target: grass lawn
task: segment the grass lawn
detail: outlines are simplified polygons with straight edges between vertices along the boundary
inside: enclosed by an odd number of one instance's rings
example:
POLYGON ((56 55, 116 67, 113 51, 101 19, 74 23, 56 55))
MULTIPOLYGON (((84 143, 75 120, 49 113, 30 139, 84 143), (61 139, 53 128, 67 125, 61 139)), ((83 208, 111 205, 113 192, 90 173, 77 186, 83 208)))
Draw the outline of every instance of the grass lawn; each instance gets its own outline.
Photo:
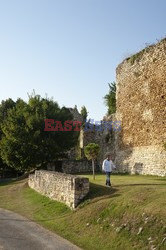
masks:
POLYGON ((97 174, 94 182, 91 175, 84 175, 89 178, 91 183, 90 192, 88 196, 79 206, 75 211, 71 211, 66 205, 49 199, 39 194, 28 187, 27 180, 0 184, 0 207, 14 211, 23 215, 30 219, 55 232, 69 240, 84 249, 110 249, 156 249, 166 249, 166 177, 147 176, 111 175, 113 188, 104 187, 105 180, 105 176, 101 174, 97 174))

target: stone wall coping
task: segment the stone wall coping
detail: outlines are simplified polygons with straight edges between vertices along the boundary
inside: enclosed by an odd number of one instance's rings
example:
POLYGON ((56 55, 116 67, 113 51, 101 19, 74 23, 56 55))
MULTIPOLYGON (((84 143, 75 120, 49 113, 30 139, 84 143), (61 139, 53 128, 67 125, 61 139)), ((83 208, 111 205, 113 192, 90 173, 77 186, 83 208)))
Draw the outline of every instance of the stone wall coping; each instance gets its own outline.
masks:
MULTIPOLYGON (((129 57, 124 59, 117 67, 116 70, 117 75, 118 73, 121 69, 124 66, 122 65, 128 64, 131 68, 136 67, 137 67, 137 64, 133 65, 130 65, 130 63, 128 61, 132 56, 137 55, 137 54, 142 52, 143 55, 146 53, 149 53, 150 50, 152 54, 153 51, 155 51, 155 49, 160 47, 164 45, 165 43, 166 45, 166 38, 161 39, 159 42, 158 42, 154 44, 150 45, 149 45, 143 49, 139 51, 138 52, 133 54, 129 57)), ((140 60, 140 61, 144 60, 143 56, 142 57, 140 60)))
MULTIPOLYGON (((90 160, 82 159, 82 160, 68 159, 64 159, 55 161, 56 162, 90 162, 90 160)), ((53 163, 54 163, 55 162, 53 162, 53 163)))
POLYGON ((57 177, 57 175, 62 178, 64 178, 64 177, 68 179, 80 179, 81 181, 81 179, 89 181, 87 180, 90 180, 86 177, 81 177, 77 175, 68 174, 59 172, 44 170, 37 170, 36 169, 35 174, 29 174, 31 175, 29 176, 34 175, 39 172, 41 173, 45 173, 53 175, 56 175, 57 177))

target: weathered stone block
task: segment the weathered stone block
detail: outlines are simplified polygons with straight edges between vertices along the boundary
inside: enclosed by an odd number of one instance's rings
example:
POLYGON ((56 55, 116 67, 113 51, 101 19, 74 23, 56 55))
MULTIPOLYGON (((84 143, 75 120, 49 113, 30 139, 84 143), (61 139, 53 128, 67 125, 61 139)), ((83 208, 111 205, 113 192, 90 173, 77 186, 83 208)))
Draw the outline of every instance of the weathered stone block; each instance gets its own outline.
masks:
POLYGON ((67 205, 72 209, 75 209, 82 199, 88 194, 89 190, 89 179, 87 178, 57 172, 41 170, 36 170, 34 174, 29 175, 29 178, 28 183, 31 188, 53 200, 57 200, 58 201, 63 202, 67 205))

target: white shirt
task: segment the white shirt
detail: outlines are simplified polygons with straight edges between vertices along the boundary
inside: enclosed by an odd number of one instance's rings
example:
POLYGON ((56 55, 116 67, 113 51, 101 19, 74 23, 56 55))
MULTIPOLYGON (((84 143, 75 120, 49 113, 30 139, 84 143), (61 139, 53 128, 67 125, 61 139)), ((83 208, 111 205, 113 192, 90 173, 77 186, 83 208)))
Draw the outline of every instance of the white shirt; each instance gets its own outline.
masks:
POLYGON ((103 162, 102 169, 103 171, 108 172, 112 172, 114 168, 115 169, 116 168, 112 161, 113 160, 109 160, 105 159, 103 162))

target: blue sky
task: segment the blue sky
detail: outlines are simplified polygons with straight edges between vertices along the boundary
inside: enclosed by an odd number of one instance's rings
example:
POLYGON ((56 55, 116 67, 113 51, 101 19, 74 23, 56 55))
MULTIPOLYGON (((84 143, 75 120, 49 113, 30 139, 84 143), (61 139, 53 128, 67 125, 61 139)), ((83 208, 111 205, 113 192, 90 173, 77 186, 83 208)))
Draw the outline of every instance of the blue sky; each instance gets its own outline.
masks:
POLYGON ((61 106, 74 107, 76 104, 79 110, 81 106, 85 105, 89 112, 89 118, 99 120, 104 116, 107 110, 103 101, 103 96, 108 93, 108 82, 115 81, 116 77, 115 72, 117 65, 126 57, 138 51, 150 43, 155 43, 160 39, 166 36, 166 0, 73 0, 0 0, 0 83, 1 87, 0 96, 0 101, 9 97, 15 100, 19 97, 28 101, 27 93, 31 93, 35 88, 35 92, 43 96, 53 97, 61 106))

